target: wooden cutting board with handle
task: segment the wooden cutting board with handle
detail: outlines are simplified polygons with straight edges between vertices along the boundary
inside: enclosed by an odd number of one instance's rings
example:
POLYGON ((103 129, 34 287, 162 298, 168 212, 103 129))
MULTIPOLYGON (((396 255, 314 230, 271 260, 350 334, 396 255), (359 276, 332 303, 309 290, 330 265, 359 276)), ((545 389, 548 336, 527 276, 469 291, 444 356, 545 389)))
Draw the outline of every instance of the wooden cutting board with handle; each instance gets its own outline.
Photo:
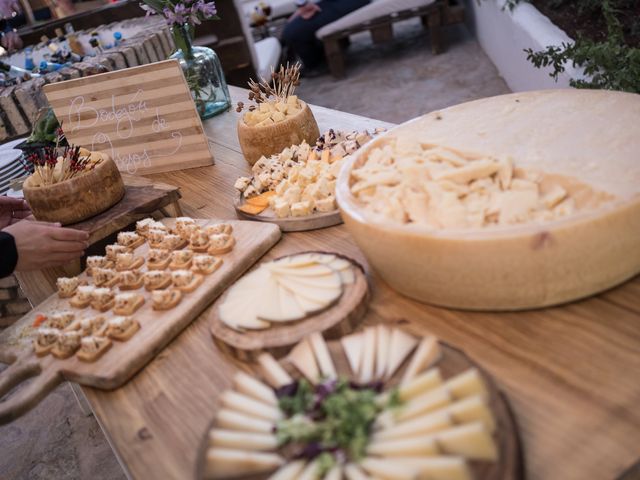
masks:
MULTIPOLYGON (((279 240, 281 233, 278 227, 274 224, 240 221, 224 221, 232 225, 236 244, 232 251, 219 257, 224 261, 220 268, 213 273, 204 277, 204 281, 194 292, 184 295, 182 300, 175 308, 165 311, 154 311, 151 306, 150 293, 143 289, 135 291, 145 295, 145 304, 132 316, 140 325, 140 330, 126 342, 114 341, 112 347, 94 363, 81 362, 75 355, 63 361, 50 355, 38 358, 32 350, 22 354, 0 375, 0 396, 4 396, 16 386, 28 378, 34 377, 28 385, 0 403, 0 424, 8 423, 33 407, 64 379, 84 385, 104 389, 114 389, 122 385, 143 367, 204 310, 208 305, 249 268, 279 240)), ((87 318, 99 315, 99 311, 88 308, 75 310, 69 306, 67 299, 60 299, 55 293, 27 315, 29 326, 39 314, 49 314, 59 310, 74 310, 77 314, 76 318, 87 318)), ((146 256, 149 247, 146 243, 135 250, 136 256, 146 256)), ((203 227, 221 222, 212 220, 196 220, 203 227)), ((24 330, 23 335, 35 335, 36 328, 24 330)), ((175 219, 166 219, 162 222, 171 227, 175 223, 175 219)), ((110 311, 104 314, 108 318, 115 315, 110 311)))

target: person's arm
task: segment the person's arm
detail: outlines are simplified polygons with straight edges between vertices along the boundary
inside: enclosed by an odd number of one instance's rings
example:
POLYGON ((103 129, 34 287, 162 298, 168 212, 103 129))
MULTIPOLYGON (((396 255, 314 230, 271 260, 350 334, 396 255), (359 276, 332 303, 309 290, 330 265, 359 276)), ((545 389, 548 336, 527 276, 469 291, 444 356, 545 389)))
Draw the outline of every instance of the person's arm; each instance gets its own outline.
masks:
POLYGON ((320 7, 314 2, 307 0, 295 0, 295 3, 298 9, 291 16, 288 21, 290 21, 297 17, 300 17, 306 20, 310 19, 317 13, 321 11, 320 7))
POLYGON ((18 253, 14 237, 8 233, 0 231, 0 278, 6 277, 12 274, 16 267, 18 259, 18 253))

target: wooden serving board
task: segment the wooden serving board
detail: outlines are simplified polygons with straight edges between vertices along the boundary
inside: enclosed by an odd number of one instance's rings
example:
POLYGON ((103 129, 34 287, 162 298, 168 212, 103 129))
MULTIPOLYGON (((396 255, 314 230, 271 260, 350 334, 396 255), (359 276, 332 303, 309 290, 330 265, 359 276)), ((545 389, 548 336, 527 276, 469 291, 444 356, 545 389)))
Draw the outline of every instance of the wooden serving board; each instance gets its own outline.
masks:
MULTIPOLYGON (((185 295, 179 305, 170 310, 160 312, 152 309, 149 292, 143 289, 136 291, 145 295, 146 303, 132 316, 140 325, 140 330, 127 342, 114 341, 112 348, 94 363, 84 363, 73 356, 63 361, 49 355, 39 358, 31 350, 24 353, 0 375, 0 396, 4 395, 26 378, 35 376, 31 383, 0 404, 0 424, 9 422, 27 411, 64 379, 88 386, 104 389, 113 389, 121 386, 157 354, 188 325, 219 295, 278 241, 281 235, 280 230, 274 225, 237 221, 230 221, 237 244, 232 251, 220 256, 224 263, 217 271, 204 277, 204 282, 193 292, 185 295)), ((30 326, 38 313, 51 313, 57 310, 68 309, 77 312, 77 318, 97 316, 99 312, 90 308, 80 310, 69 307, 68 300, 59 298, 55 293, 25 317, 30 326)), ((150 246, 146 243, 135 250, 137 256, 145 256, 150 246)), ((221 222, 210 220, 197 220, 199 224, 204 226, 221 222)), ((162 222, 171 227, 176 219, 166 219, 162 222)), ((110 318, 114 314, 110 311, 103 315, 110 318)))
POLYGON ((262 330, 249 330, 242 332, 232 329, 222 322, 218 315, 218 307, 226 299, 226 294, 216 301, 210 312, 211 332, 218 348, 223 351, 232 355, 240 360, 247 361, 254 360, 260 353, 267 351, 277 357, 285 354, 294 345, 312 332, 322 332, 326 338, 337 338, 348 334, 355 330, 366 312, 370 296, 367 278, 361 265, 349 258, 333 252, 299 252, 303 253, 328 253, 350 261, 354 266, 355 281, 351 284, 347 284, 343 293, 336 304, 323 311, 300 320, 292 322, 272 323, 272 327, 262 330))
POLYGON ((339 210, 328 212, 320 213, 299 217, 291 217, 279 218, 268 208, 259 214, 255 215, 249 214, 239 209, 244 203, 242 193, 235 198, 234 207, 238 217, 249 220, 272 223, 278 225, 283 232, 309 231, 324 228, 341 224, 343 222, 339 210))
MULTIPOLYGON (((489 405, 495 417, 497 426, 494 435, 499 453, 499 459, 495 462, 487 462, 473 461, 469 462, 475 480, 524 480, 524 463, 517 424, 507 398, 498 388, 493 379, 484 369, 461 350, 440 341, 442 357, 438 363, 433 365, 441 370, 442 376, 446 379, 471 368, 478 369, 485 381, 489 391, 489 405)), ((347 359, 339 340, 327 341, 334 364, 339 376, 350 377, 351 373, 347 359)), ((215 418, 207 429, 199 449, 196 479, 210 480, 206 467, 206 456, 209 431, 215 424, 215 418)), ((294 379, 301 378, 300 373, 284 358, 279 361, 294 379)), ((386 386, 393 387, 399 383, 408 362, 403 365, 389 381, 386 386)), ((269 474, 240 477, 244 480, 267 480, 269 474)), ((256 364, 252 364, 244 369, 251 373, 257 373, 260 378, 260 367, 256 364)), ((388 326, 393 326, 394 322, 384 322, 388 326)), ((215 416, 215 410, 212 410, 212 416, 215 416)))

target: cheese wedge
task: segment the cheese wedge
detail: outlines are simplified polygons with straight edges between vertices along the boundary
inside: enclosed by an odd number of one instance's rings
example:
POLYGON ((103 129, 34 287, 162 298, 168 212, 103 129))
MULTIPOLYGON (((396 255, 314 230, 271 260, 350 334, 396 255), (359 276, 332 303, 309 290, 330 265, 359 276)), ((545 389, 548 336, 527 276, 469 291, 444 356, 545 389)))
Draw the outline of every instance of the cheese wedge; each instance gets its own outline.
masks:
POLYGON ((255 451, 266 451, 275 450, 278 446, 277 438, 274 434, 270 434, 251 432, 243 432, 231 430, 217 429, 212 429, 209 433, 209 445, 213 447, 219 447, 235 449, 241 449, 255 451))
MULTIPOLYGON (((283 318, 283 314, 280 307, 279 290, 280 288, 278 282, 274 276, 270 275, 267 280, 262 286, 262 290, 260 298, 260 304, 257 310, 257 314, 260 319, 270 321, 281 321, 283 318)), ((245 302, 249 300, 249 298, 245 298, 245 302)))
POLYGON ((438 409, 451 403, 453 398, 449 391, 443 386, 427 392, 419 396, 414 398, 398 410, 395 416, 396 422, 399 423, 438 409))
POLYGON ((380 379, 384 378, 387 369, 389 350, 390 336, 390 332, 388 328, 382 324, 376 325, 376 365, 375 378, 380 379))
POLYGON ((388 459, 380 459, 369 457, 367 457, 360 462, 361 467, 371 475, 377 479, 392 480, 414 480, 419 478, 418 471, 417 469, 403 464, 397 461, 391 461, 388 459))
POLYGON ((345 477, 349 480, 369 480, 370 478, 360 467, 352 463, 348 463, 350 464, 345 465, 344 471, 345 477))
POLYGON ((296 460, 298 461, 293 461, 287 464, 282 467, 276 472, 267 479, 269 480, 297 480, 299 476, 302 472, 306 465, 306 461, 302 460, 296 460))
POLYGON ((294 296, 297 302, 304 311, 309 315, 314 314, 320 312, 330 306, 333 302, 320 301, 316 301, 303 297, 295 295, 289 290, 285 288, 281 286, 281 287, 294 296))
POLYGON ((303 269, 291 269, 285 273, 279 272, 274 273, 274 276, 278 282, 282 276, 295 281, 299 284, 315 288, 340 289, 342 284, 339 272, 335 272, 327 266, 327 273, 322 275, 312 276, 297 275, 295 272, 303 269))
POLYGON ((443 453, 463 456, 470 459, 481 460, 495 461, 498 456, 497 447, 494 440, 489 431, 480 421, 468 424, 459 426, 443 431, 435 433, 434 436, 443 453))
POLYGON ((259 356, 257 360, 262 368, 265 378, 269 382, 273 388, 278 388, 293 383, 293 379, 289 375, 275 359, 273 356, 268 353, 264 353, 259 356))
POLYGON ((352 372, 355 377, 359 376, 362 357, 362 353, 364 337, 364 333, 355 333, 341 338, 340 341, 350 366, 352 372))
POLYGON ((442 385, 443 383, 442 377, 439 368, 433 368, 415 377, 409 382, 399 387, 398 392, 400 400, 407 401, 442 385))
POLYGON ((225 298, 225 301, 219 306, 218 313, 220 319, 224 324, 233 329, 241 331, 245 329, 264 329, 270 326, 269 322, 258 319, 255 307, 255 303, 247 302, 246 298, 237 300, 225 298))
POLYGON ((422 339, 419 344, 409 363, 401 381, 401 386, 412 380, 416 375, 436 362, 441 357, 441 352, 438 343, 437 338, 433 336, 429 336, 422 339))
POLYGON ((391 378, 402 364, 408 355, 411 353, 418 343, 417 339, 400 328, 394 328, 391 333, 387 366, 385 374, 385 378, 391 378))
POLYGON ((434 457, 416 457, 398 458, 397 461, 410 467, 418 470, 421 479, 436 480, 470 480, 474 479, 469 466, 464 458, 455 456, 436 456, 434 457))
POLYGON ((470 369, 446 381, 444 385, 448 389, 454 398, 462 398, 473 395, 481 395, 488 398, 488 391, 484 382, 478 370, 476 369, 470 369))
POLYGON ((216 419, 216 425, 221 428, 237 430, 242 431, 264 433, 272 433, 275 423, 264 420, 261 420, 252 416, 251 417, 239 412, 229 409, 224 408, 219 410, 216 419))
POLYGON ((367 454, 370 455, 386 457, 419 456, 424 456, 437 455, 440 451, 436 439, 430 436, 421 436, 405 439, 381 440, 372 441, 367 447, 367 454))
POLYGON ((260 452, 255 452, 240 450, 217 448, 210 448, 207 452, 207 478, 217 479, 232 478, 239 478, 244 476, 269 472, 284 464, 285 460, 277 454, 260 452))
POLYGON ((362 353, 362 359, 360 363, 360 381, 363 383, 368 383, 372 381, 375 367, 376 332, 374 328, 368 328, 364 330, 364 335, 362 353))
POLYGON ((274 392, 271 388, 255 378, 239 370, 234 377, 234 383, 238 392, 245 394, 260 401, 276 407, 278 406, 278 401, 274 392))
POLYGON ((315 355, 320 372, 323 378, 334 379, 338 377, 327 345, 321 333, 315 332, 308 337, 315 355))
POLYGON ((328 305, 336 301, 342 295, 342 286, 334 289, 323 288, 321 289, 301 284, 286 276, 278 276, 278 283, 293 293, 297 297, 302 297, 317 303, 328 305))
POLYGON ((281 320, 283 321, 286 319, 289 321, 293 321, 302 319, 306 317, 308 313, 301 305, 294 294, 280 285, 278 289, 278 294, 280 305, 280 310, 282 314, 281 320))
POLYGON ((220 398, 223 405, 228 408, 236 411, 245 413, 250 416, 273 422, 279 421, 282 417, 282 413, 279 408, 271 406, 240 393, 231 390, 227 390, 221 394, 220 398))
POLYGON ((302 472, 298 477, 297 480, 314 480, 319 479, 319 463, 316 459, 308 464, 302 472))
POLYGON ((445 411, 438 410, 424 416, 412 419, 409 421, 401 423, 375 433, 371 439, 375 441, 404 439, 416 436, 419 436, 446 429, 454 426, 455 424, 451 416, 445 411))
POLYGON ((317 383, 321 376, 311 344, 309 340, 305 338, 294 347, 289 354, 288 358, 294 366, 297 369, 313 384, 317 383))
POLYGON ((342 466, 336 465, 327 472, 323 478, 323 480, 342 480, 343 476, 342 466))

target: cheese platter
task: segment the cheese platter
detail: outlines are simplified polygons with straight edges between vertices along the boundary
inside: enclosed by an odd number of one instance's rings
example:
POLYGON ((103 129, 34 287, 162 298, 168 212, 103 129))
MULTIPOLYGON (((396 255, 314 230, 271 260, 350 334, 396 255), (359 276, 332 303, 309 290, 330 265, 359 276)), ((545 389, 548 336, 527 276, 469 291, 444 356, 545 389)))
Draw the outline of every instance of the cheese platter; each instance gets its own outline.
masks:
POLYGON ((492 378, 463 352, 430 336, 416 337, 402 326, 385 323, 371 326, 342 338, 328 341, 319 333, 310 334, 278 361, 268 353, 261 354, 255 363, 235 373, 229 389, 220 393, 214 418, 200 445, 197 478, 209 480, 226 479, 358 479, 379 478, 392 480, 425 478, 440 480, 517 480, 523 478, 523 460, 516 423, 506 398, 497 388, 492 378))
POLYGON ((220 349, 242 360, 250 360, 266 350, 280 356, 311 332, 322 332, 331 337, 345 335, 354 330, 366 311, 369 298, 368 282, 362 267, 352 259, 332 252, 300 252, 260 264, 230 287, 221 298, 216 301, 210 313, 211 332, 216 343, 220 349))
POLYGON ((29 326, 21 335, 33 344, 33 350, 22 353, 0 376, 0 395, 4 395, 28 377, 35 377, 27 387, 0 403, 0 423, 6 423, 26 412, 64 379, 100 389, 114 389, 126 382, 203 311, 207 306, 278 241, 281 234, 276 225, 237 221, 226 222, 182 217, 158 221, 148 218, 137 222, 135 232, 119 232, 117 244, 107 245, 104 256, 87 257, 87 269, 77 277, 57 278, 58 291, 26 316, 29 326), (202 242, 202 232, 206 233, 206 242, 202 242))
POLYGON ((252 167, 252 176, 238 178, 234 186, 239 192, 234 202, 234 207, 239 218, 265 222, 275 223, 284 231, 304 231, 318 229, 336 225, 342 222, 335 200, 335 188, 336 180, 344 160, 372 139, 374 135, 384 130, 377 128, 372 135, 368 131, 358 132, 345 132, 329 130, 319 137, 314 146, 304 142, 287 147, 277 154, 258 159, 252 167))

